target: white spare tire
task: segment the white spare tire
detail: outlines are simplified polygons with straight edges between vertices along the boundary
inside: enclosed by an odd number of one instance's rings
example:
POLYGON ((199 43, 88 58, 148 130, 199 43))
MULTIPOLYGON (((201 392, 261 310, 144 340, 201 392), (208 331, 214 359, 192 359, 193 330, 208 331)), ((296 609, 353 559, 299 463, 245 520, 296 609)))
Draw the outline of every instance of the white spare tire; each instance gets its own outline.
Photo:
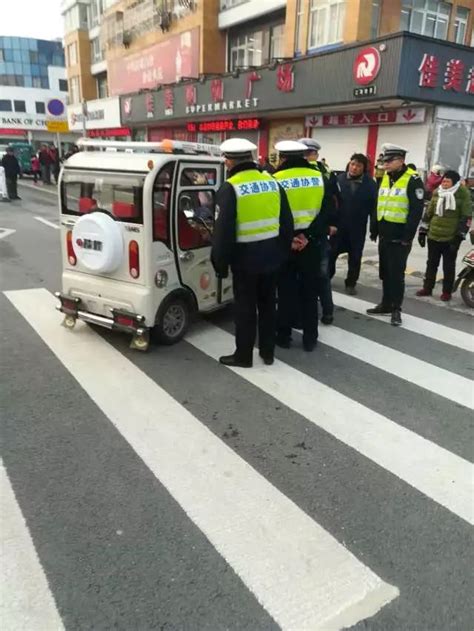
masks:
POLYGON ((75 254, 79 263, 92 272, 101 273, 109 273, 117 270, 123 260, 124 252, 124 241, 121 225, 108 215, 101 212, 93 212, 79 218, 72 231, 72 243, 75 254))

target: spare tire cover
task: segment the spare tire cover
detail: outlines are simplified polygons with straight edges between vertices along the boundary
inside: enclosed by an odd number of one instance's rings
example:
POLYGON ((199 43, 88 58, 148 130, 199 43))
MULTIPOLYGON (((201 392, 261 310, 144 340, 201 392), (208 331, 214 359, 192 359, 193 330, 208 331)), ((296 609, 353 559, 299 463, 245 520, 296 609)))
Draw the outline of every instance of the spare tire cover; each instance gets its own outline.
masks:
POLYGON ((108 215, 101 212, 93 212, 79 218, 72 231, 72 245, 79 263, 91 271, 99 273, 109 273, 115 271, 121 264, 124 254, 124 243, 121 225, 108 215))

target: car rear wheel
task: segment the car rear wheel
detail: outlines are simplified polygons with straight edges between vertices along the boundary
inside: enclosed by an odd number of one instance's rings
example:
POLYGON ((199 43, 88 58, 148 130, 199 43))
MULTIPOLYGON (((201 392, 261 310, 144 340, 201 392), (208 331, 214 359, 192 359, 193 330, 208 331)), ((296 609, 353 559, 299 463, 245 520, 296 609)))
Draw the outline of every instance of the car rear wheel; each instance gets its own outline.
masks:
POLYGON ((183 338, 189 326, 190 318, 190 311, 189 306, 185 299, 180 296, 175 298, 170 298, 159 310, 153 332, 153 338, 158 342, 165 345, 171 345, 176 343, 183 338))

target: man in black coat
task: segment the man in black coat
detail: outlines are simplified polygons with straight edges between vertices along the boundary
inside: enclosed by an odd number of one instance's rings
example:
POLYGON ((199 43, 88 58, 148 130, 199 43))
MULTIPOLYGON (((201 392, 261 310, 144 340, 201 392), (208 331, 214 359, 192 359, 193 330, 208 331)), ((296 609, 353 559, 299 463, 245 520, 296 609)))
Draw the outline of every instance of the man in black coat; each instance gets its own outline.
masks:
POLYGON ((331 236, 331 252, 330 273, 332 278, 335 273, 337 257, 343 253, 348 253, 348 270, 345 282, 346 292, 351 295, 356 295, 356 286, 360 273, 362 256, 366 237, 367 222, 370 217, 372 222, 375 217, 377 201, 377 184, 368 174, 368 161, 366 155, 356 153, 351 156, 347 171, 338 176, 341 204, 339 211, 339 222, 337 234, 331 236))
POLYGON ((289 256, 293 235, 293 219, 285 192, 269 174, 260 172, 251 154, 257 147, 245 139, 229 139, 221 145, 227 170, 227 180, 219 189, 216 200, 216 211, 217 217, 214 228, 211 260, 218 277, 226 279, 230 266, 233 277, 236 350, 232 355, 220 357, 220 362, 228 366, 251 367, 258 323, 259 353, 266 365, 273 364, 276 329, 276 288, 279 269, 289 256))
POLYGON ((12 148, 8 147, 6 152, 2 159, 1 164, 4 169, 8 196, 12 200, 17 200, 22 199, 18 196, 17 187, 17 180, 20 173, 20 166, 12 148))

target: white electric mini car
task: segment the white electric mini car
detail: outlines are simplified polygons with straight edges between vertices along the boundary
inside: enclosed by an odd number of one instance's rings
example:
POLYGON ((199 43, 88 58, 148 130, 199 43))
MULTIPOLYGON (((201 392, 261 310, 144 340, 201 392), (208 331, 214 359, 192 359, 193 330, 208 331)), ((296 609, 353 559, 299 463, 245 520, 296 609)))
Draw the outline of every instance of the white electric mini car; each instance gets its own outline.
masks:
POLYGON ((132 334, 132 347, 142 350, 148 349, 150 332, 163 344, 172 344, 183 338, 193 313, 213 311, 232 300, 231 281, 217 279, 210 261, 211 239, 215 213, 215 195, 224 178, 224 167, 218 147, 197 143, 166 141, 158 143, 116 142, 85 140, 80 143, 83 150, 69 158, 64 165, 60 179, 59 192, 62 256, 62 291, 56 294, 60 301, 59 310, 65 314, 64 324, 72 328, 78 318, 87 322, 132 334))

